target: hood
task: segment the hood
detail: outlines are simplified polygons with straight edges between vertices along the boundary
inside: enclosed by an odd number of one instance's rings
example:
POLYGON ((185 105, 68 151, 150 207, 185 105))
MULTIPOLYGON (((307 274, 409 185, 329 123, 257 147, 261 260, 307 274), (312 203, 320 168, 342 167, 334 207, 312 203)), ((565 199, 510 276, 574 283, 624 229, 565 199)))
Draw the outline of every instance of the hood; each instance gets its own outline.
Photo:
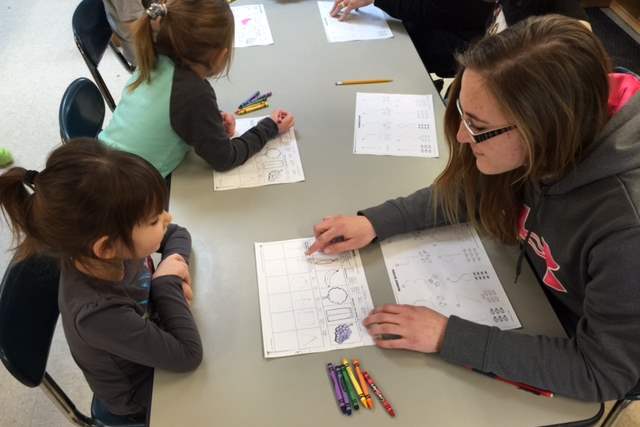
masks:
POLYGON ((630 74, 613 74, 609 75, 610 85, 609 107, 610 119, 596 138, 586 157, 577 165, 575 169, 560 180, 549 187, 545 194, 552 195, 562 194, 595 181, 631 170, 640 168, 640 79, 630 74))

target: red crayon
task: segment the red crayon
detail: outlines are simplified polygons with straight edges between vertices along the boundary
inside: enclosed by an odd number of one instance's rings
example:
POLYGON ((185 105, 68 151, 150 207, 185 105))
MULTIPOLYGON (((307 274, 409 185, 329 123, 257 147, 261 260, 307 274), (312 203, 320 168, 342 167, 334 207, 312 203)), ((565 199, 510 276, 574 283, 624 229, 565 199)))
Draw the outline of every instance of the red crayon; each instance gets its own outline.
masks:
POLYGON ((387 412, 391 417, 395 417, 395 412, 391 405, 385 398, 378 386, 374 382, 370 375, 365 371, 363 371, 362 374, 365 380, 369 385, 387 412))

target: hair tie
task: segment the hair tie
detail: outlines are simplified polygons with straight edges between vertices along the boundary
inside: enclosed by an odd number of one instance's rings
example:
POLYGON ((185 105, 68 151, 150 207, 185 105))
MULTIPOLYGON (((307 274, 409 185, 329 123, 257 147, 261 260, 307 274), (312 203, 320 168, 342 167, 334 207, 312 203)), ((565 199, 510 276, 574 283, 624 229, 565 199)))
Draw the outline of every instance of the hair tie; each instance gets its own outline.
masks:
POLYGON ((152 19, 150 20, 154 20, 160 17, 163 17, 167 15, 167 8, 166 4, 157 2, 152 2, 149 6, 145 11, 147 15, 152 19))
POLYGON ((35 186, 34 181, 39 172, 34 170, 27 170, 23 178, 23 184, 26 185, 35 191, 35 186))

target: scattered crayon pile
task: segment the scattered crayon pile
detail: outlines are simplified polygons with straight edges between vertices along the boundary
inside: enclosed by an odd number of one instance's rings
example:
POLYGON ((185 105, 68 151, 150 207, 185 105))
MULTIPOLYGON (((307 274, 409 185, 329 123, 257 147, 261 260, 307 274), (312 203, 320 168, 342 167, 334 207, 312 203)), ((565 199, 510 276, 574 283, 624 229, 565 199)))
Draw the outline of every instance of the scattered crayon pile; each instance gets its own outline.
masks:
POLYGON ((362 370, 359 359, 352 359, 353 369, 346 358, 342 358, 341 363, 337 363, 335 366, 331 363, 327 363, 327 372, 332 385, 337 403, 342 413, 346 415, 351 415, 352 411, 359 410, 360 406, 367 409, 373 409, 373 401, 369 392, 369 388, 381 403, 385 410, 391 417, 395 417, 395 412, 388 400, 386 400, 379 387, 368 372, 362 370))
POLYGON ((253 95, 239 105, 238 108, 235 112, 237 115, 241 115, 245 114, 268 107, 269 105, 267 102, 268 98, 272 95, 271 91, 261 95, 260 91, 256 91, 253 95))

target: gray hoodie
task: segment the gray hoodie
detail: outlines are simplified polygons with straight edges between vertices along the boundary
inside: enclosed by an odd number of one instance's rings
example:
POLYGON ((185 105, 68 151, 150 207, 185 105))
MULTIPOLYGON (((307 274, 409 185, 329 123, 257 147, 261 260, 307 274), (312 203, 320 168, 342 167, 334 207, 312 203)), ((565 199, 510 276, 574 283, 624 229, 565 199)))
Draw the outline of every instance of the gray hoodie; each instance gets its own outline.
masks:
MULTIPOLYGON (((612 117, 575 170, 553 185, 527 191, 522 211, 519 234, 523 240, 527 237, 526 253, 540 281, 546 286, 560 307, 564 307, 573 319, 575 330, 570 330, 570 338, 532 336, 473 323, 454 316, 450 316, 440 356, 453 363, 468 366, 570 397, 593 401, 602 401, 620 398, 637 384, 640 378, 640 221, 638 210, 640 206, 640 93, 638 93, 612 117)), ((407 197, 393 200, 361 212, 372 222, 379 240, 399 233, 446 224, 442 214, 432 215, 431 188, 425 188, 407 197)))
MULTIPOLYGON (((202 346, 196 325, 183 295, 181 280, 178 276, 163 276, 152 280, 150 272, 142 260, 125 262, 125 276, 121 282, 111 282, 97 279, 86 275, 74 268, 62 267, 58 300, 65 334, 73 357, 83 373, 96 397, 104 403, 110 412, 119 415, 144 414, 150 404, 154 368, 183 372, 195 369, 202 359, 202 346)), ((163 259, 176 252, 188 261, 191 250, 191 237, 185 228, 170 224, 160 248, 163 259)))

